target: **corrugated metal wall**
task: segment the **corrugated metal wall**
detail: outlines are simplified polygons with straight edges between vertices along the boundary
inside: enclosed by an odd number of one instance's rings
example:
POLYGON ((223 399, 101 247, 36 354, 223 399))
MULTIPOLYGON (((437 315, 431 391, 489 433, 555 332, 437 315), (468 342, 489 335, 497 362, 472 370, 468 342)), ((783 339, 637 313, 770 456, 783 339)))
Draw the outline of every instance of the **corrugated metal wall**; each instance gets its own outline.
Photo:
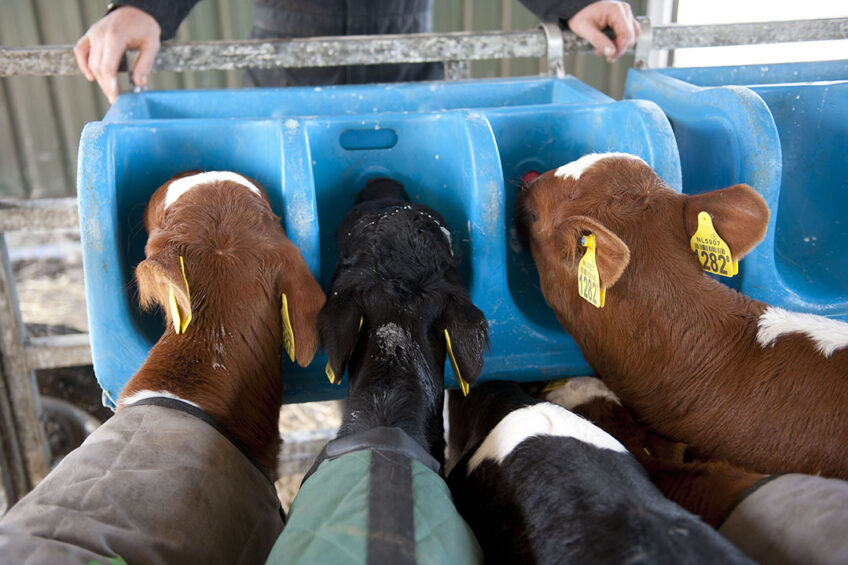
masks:
MULTIPOLYGON (((80 76, 0 78, 0 197, 31 198, 70 196, 75 194, 76 155, 79 135, 85 123, 99 119, 107 110, 107 102, 97 89, 80 76)), ((105 10, 105 0, 5 0, 0 3, 0 44, 8 48, 46 44, 73 44, 105 10)), ((437 32, 468 30, 521 30, 534 28, 539 21, 515 0, 435 0, 434 27, 437 32)), ((203 0, 192 12, 178 32, 177 40, 247 38, 252 26, 252 3, 248 0, 203 0)), ((566 57, 566 71, 616 98, 621 96, 627 68, 633 63, 628 54, 613 66, 591 55, 566 57)), ((243 74, 239 71, 205 71, 184 73, 155 73, 148 86, 156 89, 241 87, 243 74)), ((537 60, 475 61, 471 67, 473 77, 515 76, 537 74, 544 69, 537 60)), ((636 14, 643 14, 648 0, 633 0, 631 4, 636 14)))

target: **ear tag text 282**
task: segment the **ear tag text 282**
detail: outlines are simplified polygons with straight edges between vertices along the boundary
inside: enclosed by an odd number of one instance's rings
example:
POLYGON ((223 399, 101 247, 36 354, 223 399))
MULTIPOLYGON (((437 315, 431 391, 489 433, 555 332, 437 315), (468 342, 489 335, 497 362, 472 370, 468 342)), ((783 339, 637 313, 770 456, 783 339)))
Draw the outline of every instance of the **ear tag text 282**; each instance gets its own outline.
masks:
MULTIPOLYGON (((169 303, 170 311, 176 334, 186 333, 185 332, 192 318, 191 310, 188 311, 184 320, 180 314, 173 287, 169 287, 169 303)), ((187 296, 190 303, 190 292, 185 271, 184 258, 179 256, 182 276, 185 286, 187 296)))
POLYGON ((594 233, 583 237, 581 244, 587 248, 585 253, 578 266, 578 289, 579 295, 591 304, 598 308, 603 308, 605 301, 605 289, 601 287, 599 274, 596 259, 596 243, 594 233))
POLYGON ((698 213, 698 228, 690 240, 691 249, 698 259, 703 271, 727 277, 731 277, 738 274, 738 261, 733 261, 729 247, 716 231, 713 225, 711 217, 708 212, 702 211, 698 213))
POLYGON ((452 349, 451 340, 447 328, 444 332, 446 342, 447 352, 451 365, 453 371, 464 397, 468 395, 470 388, 469 384, 463 379, 452 349))
POLYGON ((289 314, 286 294, 282 292, 282 305, 281 309, 283 333, 283 342, 285 350, 293 363, 295 360, 295 339, 289 314))

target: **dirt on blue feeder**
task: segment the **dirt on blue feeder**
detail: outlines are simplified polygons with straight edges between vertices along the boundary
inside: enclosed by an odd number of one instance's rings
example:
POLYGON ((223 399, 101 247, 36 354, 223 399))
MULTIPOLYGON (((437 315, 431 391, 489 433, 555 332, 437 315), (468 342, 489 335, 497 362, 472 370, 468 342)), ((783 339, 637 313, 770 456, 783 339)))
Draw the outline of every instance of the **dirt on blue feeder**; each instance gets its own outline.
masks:
MULTIPOLYGON (((366 181, 375 177, 391 177, 403 183, 413 201, 437 209, 451 228, 454 249, 463 259, 459 269, 475 302, 489 320, 491 344, 482 379, 536 380, 558 376, 592 374, 573 340, 560 327, 540 293, 537 273, 528 250, 522 248, 512 227, 514 198, 527 171, 543 172, 593 152, 620 151, 642 156, 673 188, 680 190, 681 176, 676 144, 668 122, 655 103, 640 101, 616 102, 571 77, 563 79, 540 78, 407 84, 225 91, 157 92, 122 95, 103 120, 86 125, 80 145, 78 187, 91 342, 95 372, 107 399, 115 399, 165 327, 161 317, 138 309, 132 272, 142 257, 146 236, 140 218, 152 192, 175 173, 185 170, 232 170, 254 179, 265 187, 274 211, 282 217, 288 237, 299 247, 310 269, 326 289, 336 261, 335 235, 341 219, 366 181)), ((332 387, 323 373, 327 358, 319 355, 308 368, 284 366, 285 402, 300 402, 342 397, 346 387, 332 387)), ((449 364, 446 371, 448 386, 456 386, 449 364)))

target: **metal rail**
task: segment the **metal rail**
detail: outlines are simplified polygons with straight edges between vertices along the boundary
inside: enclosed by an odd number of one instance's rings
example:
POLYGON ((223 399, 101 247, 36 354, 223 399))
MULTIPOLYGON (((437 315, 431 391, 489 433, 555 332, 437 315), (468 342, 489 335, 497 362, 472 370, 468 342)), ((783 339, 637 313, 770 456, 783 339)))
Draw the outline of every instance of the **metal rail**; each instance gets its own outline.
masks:
MULTIPOLYGON (((346 65, 440 61, 464 61, 547 56, 549 43, 545 31, 540 29, 524 31, 462 32, 426 34, 297 38, 271 40, 200 41, 185 43, 167 42, 162 45, 154 66, 155 71, 186 71, 281 67, 294 68, 346 65)), ((848 18, 802 20, 712 25, 688 25, 672 24, 651 26, 646 18, 639 18, 640 24, 650 33, 652 49, 663 49, 848 39, 848 18)), ((58 75, 79 73, 70 45, 0 49, 0 76, 27 75, 58 75)), ((591 44, 569 31, 562 31, 562 51, 568 53, 592 52, 591 44)))

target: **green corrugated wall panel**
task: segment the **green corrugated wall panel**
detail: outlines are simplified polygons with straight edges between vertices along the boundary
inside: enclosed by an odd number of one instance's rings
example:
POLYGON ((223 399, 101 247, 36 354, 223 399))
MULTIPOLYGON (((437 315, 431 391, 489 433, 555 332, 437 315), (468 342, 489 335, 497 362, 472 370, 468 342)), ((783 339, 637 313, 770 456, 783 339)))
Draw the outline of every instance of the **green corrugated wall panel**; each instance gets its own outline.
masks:
MULTIPOLYGON (((84 124, 99 119, 109 106, 97 88, 79 76, 57 77, 13 77, 0 79, 0 197, 40 197, 73 195, 75 191, 75 169, 78 138, 84 124)), ((45 44, 73 44, 105 11, 107 0, 1 0, 0 5, 0 44, 9 47, 45 44)), ((434 31, 441 32, 468 30, 531 29, 539 23, 517 0, 434 0, 434 31)), ((177 34, 178 40, 248 38, 253 23, 252 4, 249 0, 203 0, 192 12, 177 34)), ((612 67, 594 56, 566 57, 566 70, 599 89, 620 98, 627 68, 632 64, 632 56, 627 55, 612 67)), ((205 71, 186 73, 154 73, 147 86, 154 89, 242 87, 242 71, 205 71)), ((544 70, 544 63, 533 59, 476 62, 471 65, 472 77, 535 75, 544 70)), ((633 0, 631 4, 638 15, 644 13, 647 0, 633 0)), ((120 82, 126 89, 129 85, 123 75, 120 82)))

